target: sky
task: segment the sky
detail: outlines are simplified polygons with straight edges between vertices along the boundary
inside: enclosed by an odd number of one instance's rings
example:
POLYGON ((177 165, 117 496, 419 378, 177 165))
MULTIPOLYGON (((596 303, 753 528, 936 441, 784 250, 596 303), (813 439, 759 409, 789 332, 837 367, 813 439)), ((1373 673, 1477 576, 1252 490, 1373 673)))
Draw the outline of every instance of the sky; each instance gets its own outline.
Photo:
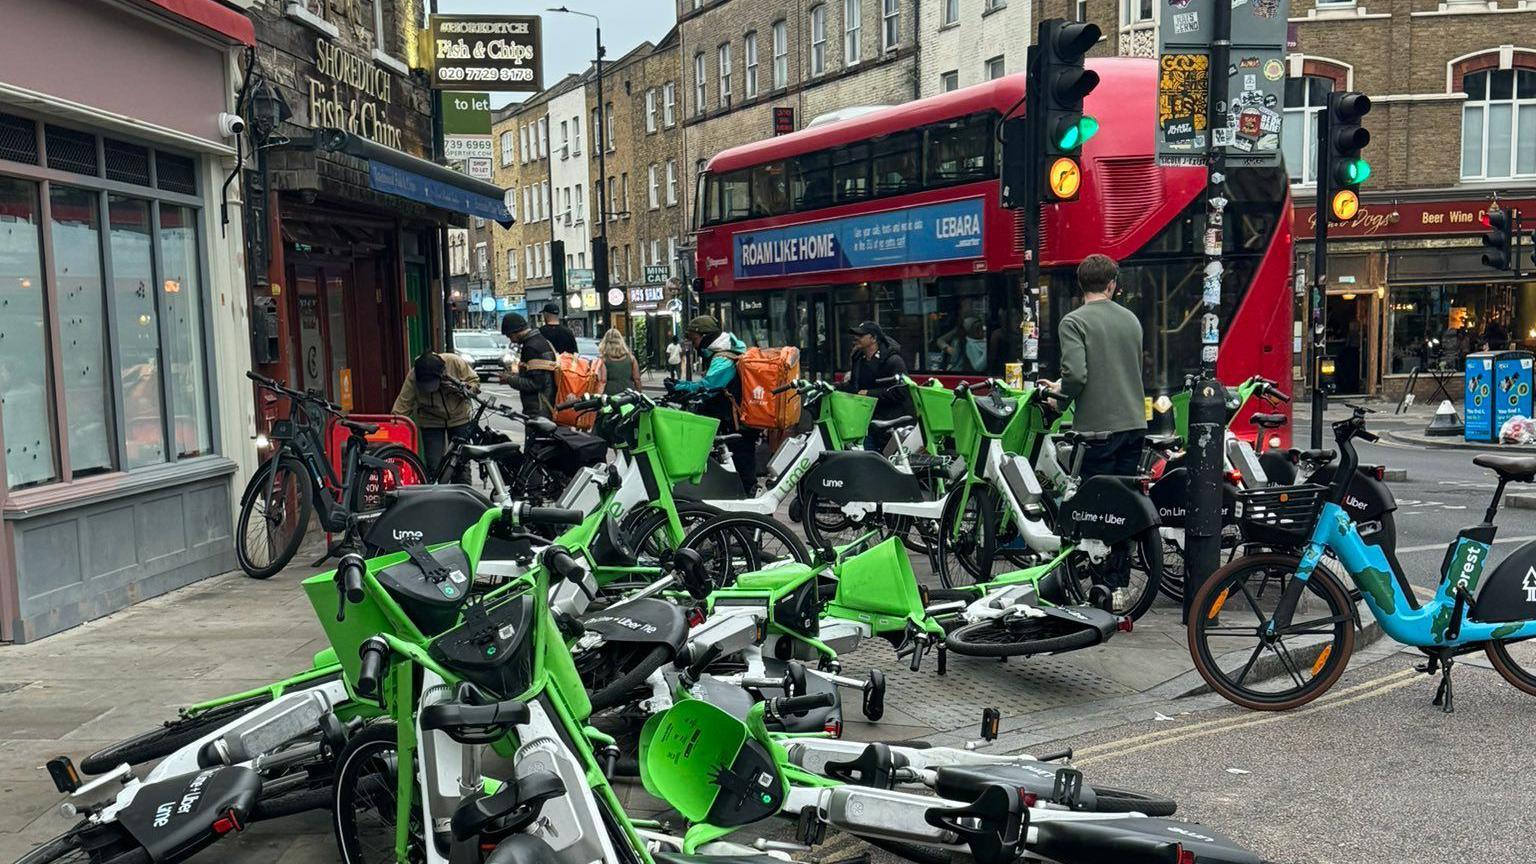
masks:
MULTIPOLYGON (((595 57, 594 21, 578 15, 545 12, 549 7, 565 5, 574 10, 598 15, 601 20, 607 61, 617 59, 643 41, 655 42, 675 24, 676 10, 675 0, 552 0, 548 2, 521 0, 439 0, 438 12, 469 14, 538 14, 542 16, 543 78, 545 86, 550 86, 568 74, 583 71, 595 57)), ((492 93, 490 98, 493 109, 524 99, 524 94, 492 93)))

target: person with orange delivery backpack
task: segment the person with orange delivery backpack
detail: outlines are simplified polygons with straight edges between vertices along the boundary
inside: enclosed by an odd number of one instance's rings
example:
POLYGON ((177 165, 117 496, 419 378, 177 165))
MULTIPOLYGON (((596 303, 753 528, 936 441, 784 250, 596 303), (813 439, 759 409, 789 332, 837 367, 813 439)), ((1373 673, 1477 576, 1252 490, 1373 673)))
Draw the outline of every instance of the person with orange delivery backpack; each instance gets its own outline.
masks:
POLYGON ((666 386, 669 392, 687 396, 704 396, 697 413, 718 419, 720 434, 736 433, 741 436, 727 443, 734 465, 747 497, 755 495, 757 480, 757 464, 756 449, 759 437, 758 431, 738 422, 737 405, 743 396, 736 363, 746 351, 746 344, 733 334, 725 331, 713 316, 699 315, 686 324, 685 337, 704 363, 703 379, 683 381, 667 378, 666 386))

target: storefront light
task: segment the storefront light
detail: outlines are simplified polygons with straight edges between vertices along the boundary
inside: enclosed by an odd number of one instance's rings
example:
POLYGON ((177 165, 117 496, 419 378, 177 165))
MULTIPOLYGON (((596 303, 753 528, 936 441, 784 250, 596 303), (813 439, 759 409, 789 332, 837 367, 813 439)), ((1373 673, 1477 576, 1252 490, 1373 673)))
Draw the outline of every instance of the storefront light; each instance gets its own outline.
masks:
POLYGON ((1348 293, 1344 293, 1341 298, 1346 301, 1352 301, 1357 298, 1357 294, 1352 292, 1348 293))
POLYGON ((138 323, 142 326, 149 326, 152 321, 152 317, 147 313, 142 313, 138 318, 138 323))
POLYGON ((175 294, 180 292, 181 288, 179 281, 172 279, 165 279, 163 287, 164 293, 171 294, 175 294))

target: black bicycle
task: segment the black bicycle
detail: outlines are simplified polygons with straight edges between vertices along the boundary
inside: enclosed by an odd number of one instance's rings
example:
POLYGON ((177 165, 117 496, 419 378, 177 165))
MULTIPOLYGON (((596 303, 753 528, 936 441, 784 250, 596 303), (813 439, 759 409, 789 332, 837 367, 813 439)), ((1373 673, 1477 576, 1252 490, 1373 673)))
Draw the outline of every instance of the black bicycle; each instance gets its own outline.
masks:
MULTIPOLYGON (((267 435, 272 450, 253 475, 242 495, 236 542, 237 558, 242 570, 252 578, 267 579, 289 564, 303 540, 313 509, 327 533, 344 533, 352 515, 382 509, 386 493, 400 486, 424 483, 428 475, 420 458, 408 448, 394 443, 375 446, 366 438, 380 427, 349 419, 341 408, 315 392, 302 392, 250 371, 246 375, 260 387, 290 401, 288 417, 274 421, 267 435), (339 477, 326 456, 323 434, 326 417, 333 417, 349 434, 343 448, 342 471, 339 477)), ((329 549, 317 565, 334 553, 329 549)))

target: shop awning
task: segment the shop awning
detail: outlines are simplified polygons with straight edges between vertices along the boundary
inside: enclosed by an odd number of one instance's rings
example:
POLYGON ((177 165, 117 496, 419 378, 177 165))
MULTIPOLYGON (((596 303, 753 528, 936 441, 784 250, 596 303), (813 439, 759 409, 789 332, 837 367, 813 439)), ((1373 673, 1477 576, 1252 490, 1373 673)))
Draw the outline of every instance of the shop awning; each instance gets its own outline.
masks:
POLYGON ((322 151, 344 153, 367 161, 371 189, 442 209, 482 218, 510 227, 514 222, 505 203, 505 190, 492 184, 477 180, 424 159, 412 156, 336 128, 322 128, 316 133, 315 146, 322 151))
POLYGON ((196 26, 205 31, 234 43, 249 46, 256 45, 253 22, 246 15, 215 0, 136 0, 139 4, 167 16, 196 26))

